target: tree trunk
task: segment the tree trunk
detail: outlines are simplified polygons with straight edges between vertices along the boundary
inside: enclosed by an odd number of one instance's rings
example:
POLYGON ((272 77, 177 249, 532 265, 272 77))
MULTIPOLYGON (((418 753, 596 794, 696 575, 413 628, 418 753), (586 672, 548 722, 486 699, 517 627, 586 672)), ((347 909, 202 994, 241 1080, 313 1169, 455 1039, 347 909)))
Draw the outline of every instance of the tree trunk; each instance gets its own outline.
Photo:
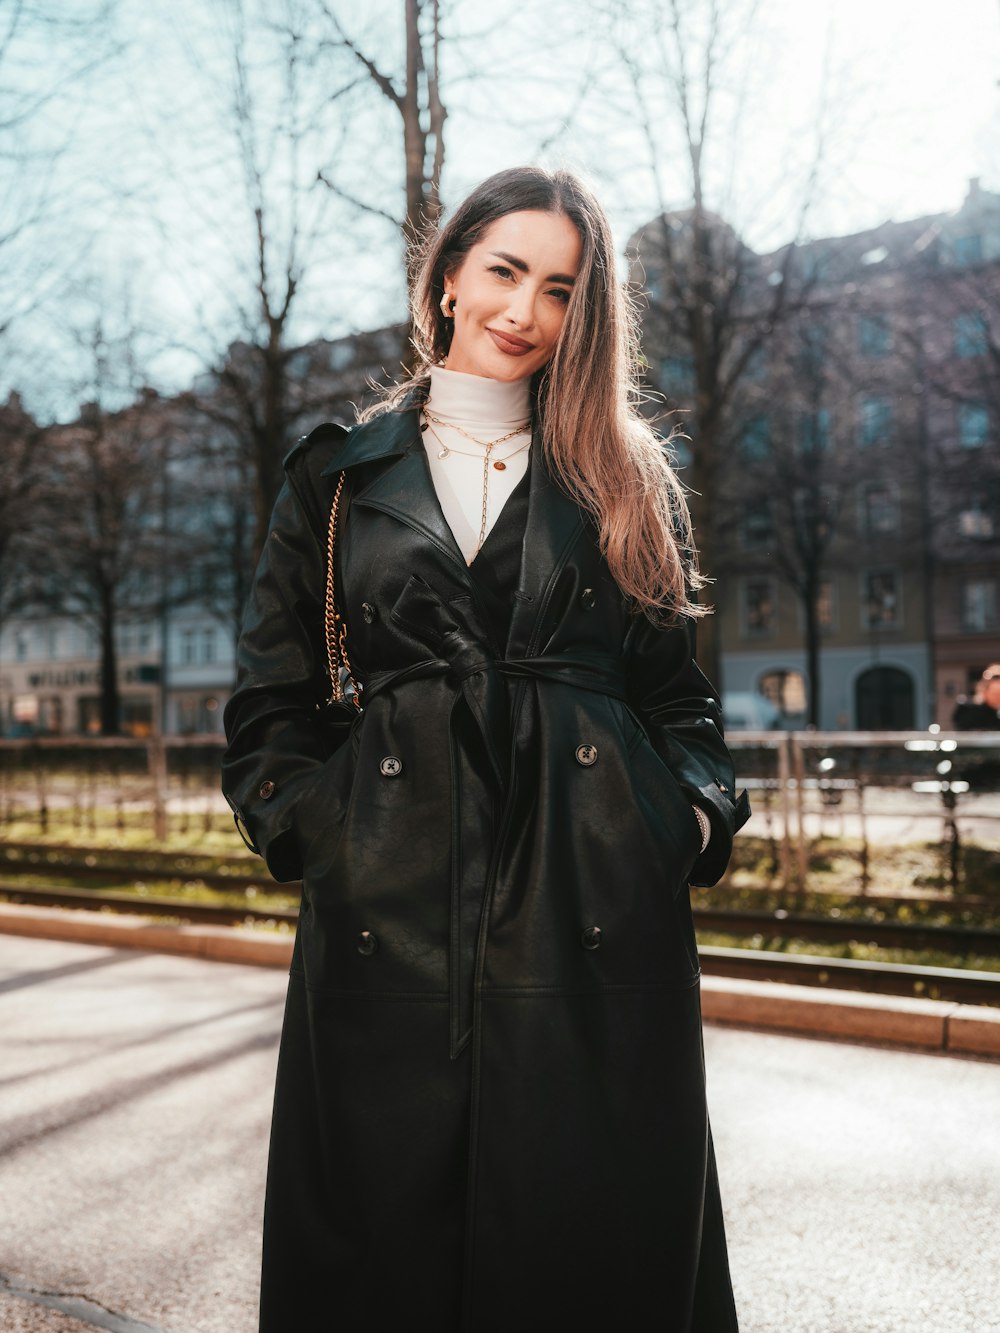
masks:
POLYGON ((114 736, 120 734, 120 696, 117 672, 117 657, 115 641, 115 615, 114 594, 106 589, 102 599, 100 632, 101 638, 100 719, 102 736, 114 736))
POLYGON ((820 724, 821 687, 820 666, 820 632, 817 602, 818 586, 814 580, 809 580, 806 585, 803 600, 806 640, 806 664, 808 707, 808 722, 810 726, 818 728, 820 724))
MULTIPOLYGON (((698 553, 700 571, 708 577, 718 578, 717 558, 718 554, 714 530, 717 489, 716 446, 712 422, 702 419, 695 427, 697 436, 692 443, 691 481, 695 547, 698 553)), ((699 666, 711 682, 721 691, 722 685, 721 643, 717 611, 697 623, 697 657, 699 666)), ((708 586, 701 594, 701 602, 714 606, 718 605, 720 586, 717 582, 708 586)))

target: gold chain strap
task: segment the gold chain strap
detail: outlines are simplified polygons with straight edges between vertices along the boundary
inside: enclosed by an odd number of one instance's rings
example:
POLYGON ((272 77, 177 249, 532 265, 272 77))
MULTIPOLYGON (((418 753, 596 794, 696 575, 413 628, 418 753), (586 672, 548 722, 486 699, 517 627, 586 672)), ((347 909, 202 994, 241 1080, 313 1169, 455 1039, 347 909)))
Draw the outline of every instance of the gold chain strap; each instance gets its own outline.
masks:
POLYGON ((335 587, 335 553, 339 506, 346 473, 341 472, 332 503, 328 532, 327 551, 327 571, 324 621, 327 658, 332 693, 328 702, 344 703, 345 697, 341 669, 345 672, 353 692, 352 698, 355 708, 361 711, 360 689, 352 671, 347 651, 347 625, 336 608, 335 587))

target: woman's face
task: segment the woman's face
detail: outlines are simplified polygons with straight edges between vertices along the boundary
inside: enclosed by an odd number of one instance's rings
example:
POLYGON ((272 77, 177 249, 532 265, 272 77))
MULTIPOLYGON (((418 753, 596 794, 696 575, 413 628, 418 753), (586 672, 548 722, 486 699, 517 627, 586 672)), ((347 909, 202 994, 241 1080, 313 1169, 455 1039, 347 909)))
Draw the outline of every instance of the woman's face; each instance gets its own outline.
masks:
POLYGON ((578 231, 566 215, 533 210, 510 213, 494 221, 465 256, 459 268, 446 276, 445 291, 455 299, 453 339, 445 364, 448 369, 509 382, 530 376, 551 360, 564 322, 570 293, 580 265, 582 245, 578 231))

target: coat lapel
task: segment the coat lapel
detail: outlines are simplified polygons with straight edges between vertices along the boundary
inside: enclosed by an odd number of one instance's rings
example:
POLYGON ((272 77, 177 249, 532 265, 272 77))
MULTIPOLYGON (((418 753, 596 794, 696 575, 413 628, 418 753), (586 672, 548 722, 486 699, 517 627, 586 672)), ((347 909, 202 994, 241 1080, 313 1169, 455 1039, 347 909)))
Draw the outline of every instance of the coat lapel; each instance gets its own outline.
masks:
POLYGON ((514 603, 507 648, 508 658, 526 657, 539 649, 546 613, 555 584, 585 526, 585 512, 556 483, 550 475, 540 448, 537 453, 533 447, 528 513, 522 548, 521 568, 514 603))
POLYGON ((419 429, 416 409, 398 413, 387 413, 353 430, 353 446, 347 456, 335 455, 324 471, 328 473, 356 463, 399 456, 370 482, 352 496, 351 505, 376 509, 402 522, 434 544, 448 559, 456 563, 468 581, 468 567, 441 508, 431 477, 419 429))
MULTIPOLYGON (((353 495, 351 503, 386 513, 425 537, 458 567, 464 581, 471 584, 469 569, 437 499, 419 430, 417 409, 387 413, 352 429, 336 448, 323 470, 325 477, 361 463, 395 459, 353 495)), ((523 538, 520 574, 515 595, 506 655, 515 659, 538 651, 553 588, 586 524, 586 514, 551 477, 540 448, 533 448, 527 521, 523 538)))

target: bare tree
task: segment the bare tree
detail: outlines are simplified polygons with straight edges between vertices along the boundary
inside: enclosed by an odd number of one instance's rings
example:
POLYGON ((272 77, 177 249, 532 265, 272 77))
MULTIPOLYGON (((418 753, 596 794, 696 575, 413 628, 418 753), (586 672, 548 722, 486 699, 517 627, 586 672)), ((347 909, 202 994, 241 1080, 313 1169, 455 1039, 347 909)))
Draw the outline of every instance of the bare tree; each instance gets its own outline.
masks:
MULTIPOLYGON (((721 533, 719 495, 727 464, 725 442, 734 430, 741 388, 778 328, 808 302, 813 277, 796 261, 796 240, 803 236, 816 192, 827 139, 825 106, 817 117, 811 156, 799 169, 798 195, 783 227, 790 240, 764 264, 737 232, 738 213, 754 212, 737 196, 750 194, 755 184, 739 177, 743 113, 752 99, 758 6, 754 0, 667 0, 663 3, 607 5, 608 43, 618 84, 603 90, 604 103, 623 119, 631 116, 645 159, 644 181, 651 186, 659 216, 633 238, 635 273, 649 300, 643 329, 650 388, 685 410, 685 428, 692 441, 685 479, 691 488, 702 568, 711 578, 719 572, 721 533)), ((720 679, 718 628, 712 617, 699 627, 699 655, 711 676, 720 679)))
POLYGON ((811 270, 815 281, 808 300, 782 322, 744 375, 723 440, 727 461, 716 496, 719 568, 729 574, 774 575, 793 591, 798 602, 807 676, 807 721, 820 724, 821 649, 824 632, 832 631, 834 582, 867 583, 860 593, 860 620, 874 636, 887 624, 900 590, 879 569, 918 571, 927 546, 926 465, 918 384, 904 349, 910 328, 899 300, 909 258, 902 225, 894 227, 892 258, 879 230, 800 247, 795 263, 811 270))
POLYGON ((185 399, 188 433, 176 445, 191 461, 211 459, 210 477, 227 457, 231 499, 251 506, 249 548, 243 539, 244 515, 233 516, 234 557, 251 570, 265 539, 270 513, 282 479, 282 459, 302 426, 326 415, 330 401, 322 379, 308 381, 296 370, 301 348, 292 331, 315 320, 337 288, 336 257, 342 207, 319 182, 319 163, 333 176, 344 130, 340 98, 350 94, 358 75, 343 73, 318 50, 315 31, 307 30, 304 0, 222 0, 211 12, 191 11, 196 27, 169 64, 170 78, 184 77, 193 94, 179 110, 184 130, 180 138, 164 135, 155 95, 142 117, 146 150, 157 167, 145 190, 143 208, 161 220, 161 238, 178 271, 189 271, 188 243, 196 248, 195 281, 188 284, 189 331, 174 343, 208 366, 185 399), (176 222, 176 200, 184 200, 186 227, 182 236, 176 222), (215 179, 206 189, 209 163, 215 179))
MULTIPOLYGON (((40 445, 45 432, 26 410, 16 394, 11 394, 6 403, 0 406, 0 645, 7 616, 18 611, 23 599, 25 571, 24 561, 29 533, 38 522, 37 505, 41 475, 40 445)), ((0 732, 3 726, 4 710, 0 706, 0 732)))
POLYGON ((83 620, 92 626, 98 639, 100 667, 100 727, 103 735, 118 734, 121 716, 117 637, 125 619, 156 614, 159 572, 170 567, 169 529, 163 525, 161 435, 163 414, 156 393, 134 391, 140 378, 130 343, 131 329, 120 337, 110 336, 101 318, 87 331, 92 365, 89 398, 72 424, 47 427, 43 444, 43 470, 38 492, 37 520, 25 534, 23 606, 28 611, 83 620), (115 405, 131 398, 125 407, 115 405))
POLYGON ((927 583, 932 592, 932 637, 941 651, 934 655, 947 686, 938 701, 949 720, 951 691, 966 689, 969 680, 960 678, 992 661, 1000 632, 1000 587, 996 575, 1000 553, 1000 460, 996 446, 1000 409, 1000 269, 995 258, 1000 237, 1000 195, 987 193, 975 179, 961 211, 927 221, 904 300, 907 325, 906 355, 922 412, 923 446, 926 467, 927 583))
MULTIPOLYGON (((374 87, 398 113, 402 134, 404 199, 405 203, 401 225, 407 248, 418 245, 428 226, 436 224, 441 212, 441 179, 445 156, 445 124, 447 113, 442 94, 441 60, 442 36, 440 0, 404 0, 405 42, 402 71, 393 71, 347 31, 347 27, 329 0, 318 0, 332 33, 331 43, 349 53, 374 87)), ((387 216, 384 202, 367 201, 354 191, 349 193, 337 182, 320 173, 325 184, 353 205, 383 217, 387 216)))
POLYGON ((68 180, 77 119, 65 111, 68 104, 90 86, 95 76, 107 67, 119 49, 111 33, 116 0, 85 0, 71 9, 39 0, 13 0, 0 9, 0 343, 4 348, 2 379, 15 386, 22 359, 12 333, 16 323, 28 318, 62 293, 86 246, 86 237, 75 227, 68 180))
MULTIPOLYGON (((829 349, 824 339, 823 356, 816 355, 820 339, 792 336, 769 344, 769 374, 743 385, 737 396, 741 420, 738 434, 722 436, 730 464, 722 471, 715 495, 717 568, 726 574, 776 575, 793 591, 799 603, 805 643, 808 721, 818 726, 820 713, 820 652, 823 610, 820 597, 837 555, 837 540, 849 518, 856 475, 847 458, 852 441, 834 438, 833 422, 850 414, 832 410, 836 391, 831 383, 829 349), (776 356, 780 345, 791 352, 779 362, 776 356)), ((813 333, 829 328, 825 322, 812 324, 813 333)))

